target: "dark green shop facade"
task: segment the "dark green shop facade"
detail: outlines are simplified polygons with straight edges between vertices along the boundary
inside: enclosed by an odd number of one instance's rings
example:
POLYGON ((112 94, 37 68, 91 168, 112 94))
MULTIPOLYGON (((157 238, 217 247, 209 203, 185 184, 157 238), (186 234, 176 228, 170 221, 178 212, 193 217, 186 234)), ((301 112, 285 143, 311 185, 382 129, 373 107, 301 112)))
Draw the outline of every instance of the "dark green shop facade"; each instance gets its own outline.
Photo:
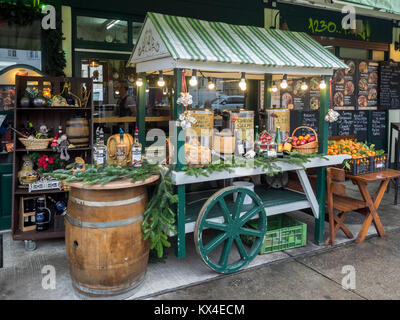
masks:
MULTIPOLYGON (((341 13, 278 3, 278 8, 271 8, 261 0, 202 0, 171 1, 153 0, 146 1, 100 0, 96 1, 62 0, 51 1, 61 12, 64 36, 63 47, 66 53, 67 62, 66 75, 78 77, 83 76, 93 77, 89 67, 90 63, 96 63, 102 67, 102 76, 93 81, 96 87, 97 107, 99 112, 104 112, 104 117, 107 118, 107 106, 115 104, 118 98, 115 86, 106 84, 128 78, 131 71, 125 68, 137 40, 147 12, 154 12, 241 25, 250 25, 260 27, 279 26, 284 29, 307 32, 334 53, 337 57, 382 61, 390 60, 390 45, 392 37, 392 21, 365 17, 361 18, 364 28, 357 33, 346 33, 339 29, 341 13), (102 30, 97 31, 98 25, 103 25, 102 30), (276 9, 281 13, 275 16, 276 9)), ((11 198, 12 164, 0 164, 0 230, 9 229, 11 217, 11 198)), ((260 81, 252 80, 248 82, 248 88, 244 104, 249 109, 253 109, 257 114, 263 107, 260 95, 260 81)), ((367 140, 387 150, 387 139, 389 117, 386 110, 386 128, 383 135, 377 139, 368 134, 367 140)), ((293 110, 291 115, 292 129, 302 123, 305 118, 304 114, 317 113, 309 110, 293 110)), ((373 119, 373 111, 367 111, 368 128, 371 124, 373 119)), ((172 116, 160 108, 154 116, 172 116)), ((330 132, 331 135, 339 135, 339 129, 336 125, 330 132)), ((165 125, 165 118, 163 123, 155 123, 152 127, 165 125)), ((132 84, 132 95, 137 94, 132 84)), ((132 130, 128 123, 127 130, 132 130)), ((272 105, 265 104, 266 109, 272 105)), ((313 117, 318 120, 318 114, 313 117)), ((113 126, 119 126, 117 121, 113 126)))

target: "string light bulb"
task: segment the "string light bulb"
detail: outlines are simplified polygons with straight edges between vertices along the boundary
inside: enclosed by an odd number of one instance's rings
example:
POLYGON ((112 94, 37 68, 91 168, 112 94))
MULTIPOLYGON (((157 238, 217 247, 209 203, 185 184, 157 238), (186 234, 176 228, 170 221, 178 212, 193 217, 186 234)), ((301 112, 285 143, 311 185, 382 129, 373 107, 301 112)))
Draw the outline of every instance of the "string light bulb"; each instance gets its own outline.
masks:
POLYGON ((143 79, 142 78, 138 78, 136 81, 136 85, 137 87, 141 87, 143 84, 143 79))
POLYGON ((325 89, 326 89, 327 86, 325 81, 323 78, 320 83, 320 87, 319 85, 320 89, 324 90, 325 89))
POLYGON ((214 90, 215 88, 215 83, 210 79, 212 78, 208 78, 208 89, 210 90, 214 90))
POLYGON ((196 74, 197 76, 197 70, 193 70, 192 72, 192 76, 189 82, 190 86, 194 87, 197 86, 198 82, 197 78, 196 74))
POLYGON ((241 76, 241 79, 239 83, 239 86, 242 91, 246 91, 247 87, 247 86, 245 78, 245 73, 243 72, 241 76))
POLYGON ((271 90, 274 94, 275 93, 278 91, 278 88, 275 83, 274 83, 272 87, 271 86, 271 90))
POLYGON ((163 74, 161 70, 159 73, 159 79, 157 83, 157 84, 159 87, 163 87, 165 86, 165 82, 163 78, 163 74))
POLYGON ((301 90, 305 91, 309 88, 308 87, 307 83, 303 80, 301 87, 301 90))
POLYGON ((287 80, 287 76, 286 73, 283 77, 283 79, 281 83, 280 82, 280 86, 282 89, 286 89, 288 86, 287 80))

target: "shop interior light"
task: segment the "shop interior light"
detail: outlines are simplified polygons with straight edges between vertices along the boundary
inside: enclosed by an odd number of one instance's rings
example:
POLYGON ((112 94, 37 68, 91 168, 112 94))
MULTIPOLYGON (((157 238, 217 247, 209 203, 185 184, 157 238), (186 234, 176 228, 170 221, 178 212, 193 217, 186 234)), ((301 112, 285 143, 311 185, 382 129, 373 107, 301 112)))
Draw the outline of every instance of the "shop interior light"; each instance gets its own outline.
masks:
POLYGON ((163 74, 161 70, 159 73, 159 79, 157 83, 157 84, 159 87, 163 87, 165 86, 165 82, 163 78, 163 74))
POLYGON ((136 81, 136 85, 137 87, 141 87, 143 84, 143 79, 142 78, 138 78, 136 81))
POLYGON ((190 86, 194 87, 197 86, 198 82, 197 78, 196 74, 197 76, 197 70, 193 70, 192 72, 192 76, 189 82, 190 86))
POLYGON ((215 84, 210 77, 209 79, 208 77, 208 89, 210 90, 214 90, 215 88, 215 84))
POLYGON ((324 90, 322 89, 326 89, 327 86, 325 81, 323 78, 320 83, 320 87, 319 85, 320 89, 324 90))
POLYGON ((91 59, 89 63, 89 65, 91 68, 95 68, 99 67, 99 62, 95 59, 91 59))
POLYGON ((280 82, 280 86, 282 89, 286 89, 288 86, 287 80, 287 76, 286 73, 283 77, 283 79, 281 83, 280 82))
POLYGON ((242 91, 245 91, 247 88, 247 86, 245 78, 245 74, 246 73, 242 72, 241 79, 239 83, 239 86, 242 91))
POLYGON ((308 88, 308 86, 306 82, 305 81, 304 79, 302 82, 301 89, 302 91, 306 91, 308 88))
POLYGON ((108 30, 115 26, 116 24, 120 22, 120 20, 116 20, 114 21, 107 26, 106 29, 108 30))
POLYGON ((149 80, 147 80, 146 86, 146 90, 145 90, 147 94, 149 91, 149 86, 150 88, 149 84, 149 80))
POLYGON ((271 90, 274 94, 275 93, 278 91, 278 88, 274 82, 271 88, 271 90))

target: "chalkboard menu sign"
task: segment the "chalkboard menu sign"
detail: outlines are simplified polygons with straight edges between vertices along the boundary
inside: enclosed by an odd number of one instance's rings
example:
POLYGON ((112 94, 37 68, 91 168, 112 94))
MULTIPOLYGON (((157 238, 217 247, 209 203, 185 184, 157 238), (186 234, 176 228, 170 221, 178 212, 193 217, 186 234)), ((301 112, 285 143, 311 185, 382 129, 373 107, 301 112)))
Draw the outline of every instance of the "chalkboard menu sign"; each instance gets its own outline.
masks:
POLYGON ((367 141, 368 139, 368 112, 366 111, 357 111, 353 113, 353 133, 358 141, 367 141))
POLYGON ((376 110, 378 105, 378 79, 379 63, 374 61, 369 61, 353 59, 346 60, 342 60, 350 67, 346 70, 342 69, 336 70, 336 71, 333 77, 332 88, 333 105, 336 110, 376 110))
POLYGON ((358 141, 368 141, 368 111, 340 111, 340 116, 338 120, 338 135, 343 136, 354 135, 358 141))
POLYGON ((359 110, 377 109, 378 101, 378 77, 379 63, 372 61, 359 61, 358 66, 358 86, 357 105, 359 110))
MULTIPOLYGON (((317 111, 304 111, 302 114, 301 126, 307 126, 313 128, 318 134, 319 124, 319 112, 317 111)), ((311 134, 310 133, 310 131, 306 129, 302 129, 301 135, 311 134)))
POLYGON ((280 89, 281 100, 280 104, 282 108, 287 108, 291 110, 302 110, 306 111, 313 110, 318 110, 320 102, 320 91, 319 86, 321 79, 320 77, 311 77, 313 78, 298 79, 288 80, 288 87, 285 89, 280 89), (304 91, 301 88, 303 82, 307 83, 308 89, 304 91))
POLYGON ((380 67, 380 108, 385 109, 400 109, 400 63, 396 62, 381 62, 380 67))
POLYGON ((372 139, 383 139, 385 138, 386 130, 386 119, 387 115, 386 111, 373 111, 372 114, 372 125, 371 129, 372 139))
POLYGON ((338 120, 338 136, 345 136, 352 135, 353 133, 353 112, 351 111, 340 111, 340 116, 338 120))
POLYGON ((350 69, 340 69, 335 72, 333 76, 332 94, 334 107, 338 110, 353 110, 356 104, 355 97, 357 72, 356 63, 354 60, 341 60, 348 65, 350 69))

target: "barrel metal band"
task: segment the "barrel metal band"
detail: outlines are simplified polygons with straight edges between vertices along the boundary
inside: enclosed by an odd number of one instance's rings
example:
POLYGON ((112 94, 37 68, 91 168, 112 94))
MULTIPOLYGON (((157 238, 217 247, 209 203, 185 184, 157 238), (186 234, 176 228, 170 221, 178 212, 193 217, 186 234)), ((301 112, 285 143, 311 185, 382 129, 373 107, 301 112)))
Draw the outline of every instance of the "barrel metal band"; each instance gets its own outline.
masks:
POLYGON ((111 288, 107 290, 95 289, 88 288, 81 285, 75 281, 73 279, 72 282, 73 286, 77 289, 84 293, 92 294, 107 297, 114 297, 112 296, 128 293, 132 295, 137 292, 139 288, 143 283, 145 279, 146 273, 145 273, 132 285, 127 288, 120 289, 114 290, 111 288))
POLYGON ((71 225, 79 227, 94 229, 98 229, 111 228, 118 227, 135 223, 135 222, 143 220, 144 216, 142 215, 127 219, 115 221, 107 222, 88 222, 79 220, 71 217, 67 214, 65 218, 71 225))
POLYGON ((145 194, 142 194, 136 197, 124 200, 116 201, 103 202, 99 201, 89 201, 76 198, 72 196, 69 196, 69 200, 74 203, 90 207, 111 207, 127 205, 139 202, 145 198, 145 194))

